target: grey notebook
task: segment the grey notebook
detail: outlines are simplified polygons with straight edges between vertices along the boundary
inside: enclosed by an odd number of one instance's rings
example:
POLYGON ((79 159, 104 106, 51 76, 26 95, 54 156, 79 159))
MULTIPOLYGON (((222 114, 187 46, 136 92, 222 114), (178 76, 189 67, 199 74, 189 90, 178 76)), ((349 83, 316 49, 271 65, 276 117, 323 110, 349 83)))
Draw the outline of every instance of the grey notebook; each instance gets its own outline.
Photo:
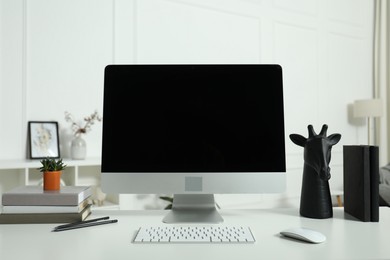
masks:
POLYGON ((44 191, 42 186, 20 186, 2 194, 2 205, 7 206, 11 205, 16 206, 18 205, 23 206, 43 205, 52 206, 75 206, 80 204, 84 200, 91 196, 92 192, 92 188, 89 186, 61 186, 61 189, 58 191, 44 191))

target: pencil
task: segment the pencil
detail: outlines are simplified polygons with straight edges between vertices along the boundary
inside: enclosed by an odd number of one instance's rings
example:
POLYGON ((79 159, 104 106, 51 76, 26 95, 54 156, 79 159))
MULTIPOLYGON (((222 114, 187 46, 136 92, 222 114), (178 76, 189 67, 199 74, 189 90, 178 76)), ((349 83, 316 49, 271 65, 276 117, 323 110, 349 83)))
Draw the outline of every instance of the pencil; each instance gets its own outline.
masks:
POLYGON ((67 227, 72 226, 78 225, 86 223, 94 222, 102 220, 106 220, 109 219, 109 216, 104 217, 98 218, 97 218, 84 221, 80 221, 67 224, 61 225, 58 226, 53 229, 59 229, 67 227))
POLYGON ((111 220, 96 222, 81 223, 76 225, 61 227, 63 228, 58 228, 58 227, 54 229, 53 228, 53 232, 57 232, 69 230, 75 229, 88 227, 93 226, 101 225, 105 224, 109 224, 118 222, 118 220, 114 219, 116 220, 111 220))

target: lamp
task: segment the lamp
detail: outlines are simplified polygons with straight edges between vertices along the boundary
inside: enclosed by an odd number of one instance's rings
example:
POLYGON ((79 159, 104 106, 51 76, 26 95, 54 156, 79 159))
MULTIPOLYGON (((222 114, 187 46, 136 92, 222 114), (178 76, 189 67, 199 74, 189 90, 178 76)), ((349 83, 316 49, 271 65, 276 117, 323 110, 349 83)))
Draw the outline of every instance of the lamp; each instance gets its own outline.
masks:
POLYGON ((354 117, 361 118, 367 118, 368 132, 368 143, 370 146, 370 118, 383 116, 382 115, 383 111, 382 105, 382 101, 379 99, 369 99, 365 100, 356 100, 354 103, 353 111, 354 113, 354 117))

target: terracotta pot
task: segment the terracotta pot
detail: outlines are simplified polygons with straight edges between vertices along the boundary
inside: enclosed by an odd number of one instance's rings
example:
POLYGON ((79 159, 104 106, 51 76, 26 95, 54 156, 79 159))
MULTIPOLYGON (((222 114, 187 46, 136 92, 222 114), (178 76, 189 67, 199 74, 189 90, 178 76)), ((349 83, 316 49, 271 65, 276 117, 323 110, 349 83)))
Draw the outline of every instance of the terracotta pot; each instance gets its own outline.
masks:
POLYGON ((62 171, 50 171, 48 172, 44 172, 43 182, 44 184, 44 190, 60 190, 60 185, 61 175, 62 171))

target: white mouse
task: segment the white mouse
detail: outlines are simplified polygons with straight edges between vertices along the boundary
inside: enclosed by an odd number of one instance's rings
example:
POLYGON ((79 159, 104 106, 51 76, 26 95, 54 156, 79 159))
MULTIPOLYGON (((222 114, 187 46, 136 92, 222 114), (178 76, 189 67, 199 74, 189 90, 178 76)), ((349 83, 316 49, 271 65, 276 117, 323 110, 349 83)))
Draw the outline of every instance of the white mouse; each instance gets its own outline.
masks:
POLYGON ((281 235, 292 238, 307 242, 314 243, 321 243, 325 241, 326 241, 326 236, 321 233, 320 232, 305 228, 299 227, 297 228, 291 228, 280 232, 281 235))

